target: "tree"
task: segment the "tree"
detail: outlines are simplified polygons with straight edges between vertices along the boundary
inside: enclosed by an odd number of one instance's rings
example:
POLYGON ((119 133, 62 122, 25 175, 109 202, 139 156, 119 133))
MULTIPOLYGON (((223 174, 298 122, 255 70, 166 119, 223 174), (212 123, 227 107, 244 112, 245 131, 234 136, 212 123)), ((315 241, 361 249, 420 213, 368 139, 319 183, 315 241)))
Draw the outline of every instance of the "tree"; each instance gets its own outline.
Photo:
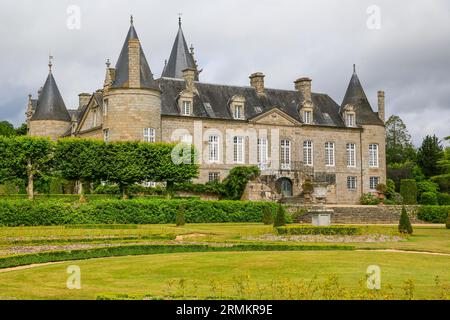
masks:
POLYGON ((417 163, 421 168, 426 177, 429 177, 437 175, 440 173, 438 162, 443 159, 444 154, 442 146, 439 140, 435 135, 431 136, 427 135, 424 139, 421 146, 418 151, 417 156, 417 163))
POLYGON ((386 122, 386 158, 388 164, 393 163, 403 163, 407 161, 415 161, 416 152, 411 142, 411 137, 404 123, 400 117, 393 114, 386 122))
POLYGON ((270 225, 274 223, 274 221, 272 211, 272 207, 269 205, 265 205, 263 209, 263 213, 262 222, 266 225, 270 225))
POLYGON ((9 180, 22 179, 27 181, 27 192, 29 200, 34 198, 34 179, 39 176, 45 176, 50 172, 52 163, 54 148, 54 144, 49 138, 40 138, 36 137, 20 136, 21 137, 0 138, 0 179, 4 181, 9 180))
POLYGON ((400 233, 411 234, 413 233, 413 229, 408 215, 406 210, 404 206, 403 205, 399 224, 399 231, 400 233))
POLYGON ((16 135, 26 135, 28 131, 28 128, 26 123, 22 123, 21 126, 17 127, 15 130, 16 135))
POLYGON ((230 170, 230 172, 228 176, 223 182, 226 192, 228 199, 233 200, 240 200, 247 184, 251 180, 257 177, 260 173, 259 167, 254 166, 242 166, 240 167, 236 167, 230 170))
POLYGON ((90 182, 103 179, 104 173, 101 169, 103 166, 102 154, 104 153, 105 143, 98 140, 92 140, 73 138, 65 138, 59 140, 56 146, 55 157, 55 168, 59 171, 64 179, 78 181, 80 188, 79 193, 81 202, 85 201, 83 183, 90 182))
POLYGON ((7 121, 1 121, 0 124, 0 136, 4 136, 8 137, 13 136, 17 133, 16 132, 13 125, 7 121))
POLYGON ((178 209, 176 216, 176 225, 177 227, 186 225, 185 224, 185 209, 183 204, 179 206, 178 209))
POLYGON ((286 224, 285 210, 283 206, 280 204, 279 204, 277 209, 277 213, 274 222, 274 227, 276 227, 285 226, 286 224))

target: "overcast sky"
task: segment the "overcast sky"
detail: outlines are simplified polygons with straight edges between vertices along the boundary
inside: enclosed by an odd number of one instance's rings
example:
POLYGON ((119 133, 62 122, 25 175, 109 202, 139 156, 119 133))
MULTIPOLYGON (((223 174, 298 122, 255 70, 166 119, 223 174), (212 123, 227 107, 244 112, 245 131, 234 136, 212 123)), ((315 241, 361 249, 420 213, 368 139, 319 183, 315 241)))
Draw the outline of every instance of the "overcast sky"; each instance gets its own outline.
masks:
POLYGON ((352 73, 352 64, 356 63, 358 75, 375 112, 377 107, 377 90, 386 90, 386 115, 397 114, 405 121, 416 145, 420 143, 424 135, 435 133, 441 138, 450 134, 450 0, 371 1, 359 0, 308 0, 247 0, 134 1, 104 0, 79 1, 51 0, 1 0, 0 23, 0 120, 7 120, 17 125, 23 122, 28 93, 35 95, 46 79, 49 51, 54 57, 54 75, 67 106, 77 108, 79 92, 92 92, 102 87, 105 73, 105 61, 109 57, 114 66, 129 27, 129 15, 133 14, 136 28, 152 71, 156 78, 160 76, 165 61, 168 57, 177 31, 178 13, 182 13, 184 33, 189 45, 193 42, 199 66, 204 69, 199 78, 205 82, 239 85, 248 85, 250 73, 260 71, 266 74, 266 87, 293 89, 293 81, 301 76, 312 77, 313 91, 327 93, 340 105, 352 73), (66 11, 73 4, 80 8, 80 29, 69 28, 73 16, 66 11), (367 10, 374 4, 380 9, 380 21, 375 11, 367 10))

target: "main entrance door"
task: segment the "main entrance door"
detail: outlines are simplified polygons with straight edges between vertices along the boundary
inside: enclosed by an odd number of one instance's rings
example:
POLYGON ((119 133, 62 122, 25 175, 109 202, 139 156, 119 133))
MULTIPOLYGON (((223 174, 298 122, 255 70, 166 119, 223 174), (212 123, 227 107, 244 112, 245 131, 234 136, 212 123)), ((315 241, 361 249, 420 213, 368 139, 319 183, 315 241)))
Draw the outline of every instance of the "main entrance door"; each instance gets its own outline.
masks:
POLYGON ((284 197, 292 197, 293 195, 292 187, 292 183, 290 179, 286 178, 280 178, 278 181, 280 192, 283 196, 284 197))

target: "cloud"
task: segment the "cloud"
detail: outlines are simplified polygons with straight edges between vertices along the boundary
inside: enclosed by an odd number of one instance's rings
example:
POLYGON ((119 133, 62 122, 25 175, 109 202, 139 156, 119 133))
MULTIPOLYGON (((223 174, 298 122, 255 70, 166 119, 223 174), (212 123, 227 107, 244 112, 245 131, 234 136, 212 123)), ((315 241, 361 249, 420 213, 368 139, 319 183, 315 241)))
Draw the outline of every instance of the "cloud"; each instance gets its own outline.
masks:
POLYGON ((54 74, 67 106, 74 109, 77 105, 77 93, 94 91, 102 87, 107 57, 115 64, 127 31, 130 13, 135 15, 135 25, 153 73, 158 77, 169 54, 176 34, 178 13, 182 11, 183 27, 188 42, 194 44, 199 65, 204 69, 200 79, 206 82, 248 85, 248 77, 253 71, 265 72, 267 86, 288 89, 293 87, 293 81, 302 75, 313 78, 313 91, 328 93, 338 104, 342 101, 352 70, 352 64, 356 62, 358 74, 374 109, 376 109, 376 92, 380 89, 386 90, 387 114, 398 114, 406 123, 415 144, 419 144, 425 134, 436 133, 440 138, 450 134, 450 62, 449 19, 450 3, 445 0, 429 2, 419 0, 405 1, 328 0, 310 1, 287 0, 271 1, 206 0, 186 1, 122 1, 116 0, 78 1, 26 0, 20 1, 4 0, 0 14, 2 47, 0 51, 1 70, 0 79, 0 119, 6 119, 17 125, 24 121, 24 114, 28 93, 35 95, 46 79, 48 52, 55 56, 54 74), (69 5, 78 5, 81 10, 81 30, 68 30, 67 25, 69 5), (378 31, 367 28, 367 9, 371 4, 380 7, 381 27, 378 31))

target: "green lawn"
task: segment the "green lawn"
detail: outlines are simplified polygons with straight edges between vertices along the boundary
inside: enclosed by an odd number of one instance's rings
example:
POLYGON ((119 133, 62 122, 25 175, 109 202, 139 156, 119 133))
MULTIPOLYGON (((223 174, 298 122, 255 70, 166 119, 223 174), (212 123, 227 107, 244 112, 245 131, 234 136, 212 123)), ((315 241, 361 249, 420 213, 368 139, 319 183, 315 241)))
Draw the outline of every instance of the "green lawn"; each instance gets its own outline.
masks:
POLYGON ((359 252, 316 251, 312 252, 260 252, 184 253, 95 259, 62 263, 21 270, 0 273, 0 299, 95 299, 98 295, 109 294, 150 295, 168 298, 175 296, 182 298, 233 297, 281 299, 314 298, 357 298, 363 291, 366 268, 370 265, 378 265, 381 269, 382 290, 379 298, 398 298, 402 299, 407 297, 407 280, 413 280, 413 298, 437 299, 445 290, 444 286, 436 287, 435 280, 437 275, 442 283, 450 284, 450 256, 425 256, 415 253, 359 252), (81 269, 81 290, 66 289, 66 268, 70 265, 78 265, 81 269), (307 288, 309 281, 316 290, 307 288))

